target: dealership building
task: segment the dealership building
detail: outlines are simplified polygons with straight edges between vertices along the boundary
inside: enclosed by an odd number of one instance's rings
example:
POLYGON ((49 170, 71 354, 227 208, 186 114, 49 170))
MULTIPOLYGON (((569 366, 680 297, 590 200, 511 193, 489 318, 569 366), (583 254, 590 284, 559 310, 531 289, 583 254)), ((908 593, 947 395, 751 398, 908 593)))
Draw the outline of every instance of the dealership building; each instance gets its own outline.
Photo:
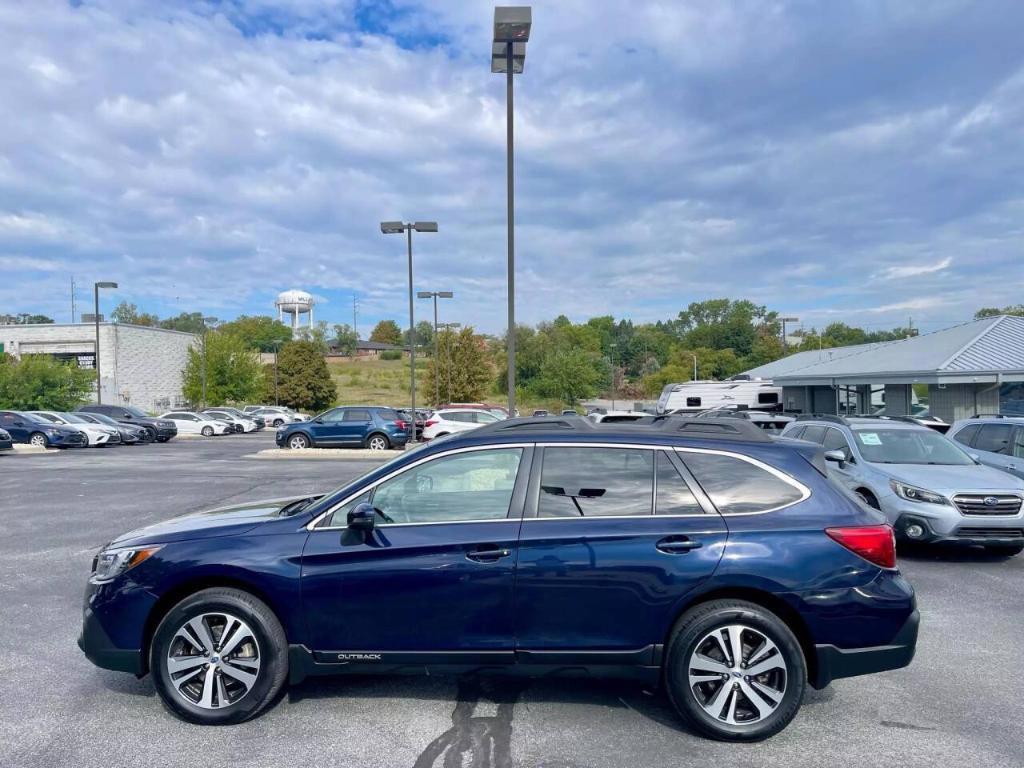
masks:
MULTIPOLYGON (((102 402, 112 404, 129 404, 146 411, 159 413, 185 404, 182 389, 182 374, 187 362, 188 349, 199 342, 199 337, 194 334, 158 328, 105 322, 99 324, 99 344, 102 402)), ((15 357, 31 354, 40 354, 92 369, 96 367, 96 325, 80 324, 1 325, 0 330, 0 350, 15 357)))
POLYGON ((769 379, 783 388, 784 409, 809 414, 872 413, 872 391, 883 389, 886 416, 913 414, 914 386, 927 389, 930 414, 949 422, 979 414, 1024 415, 1024 317, 995 316, 900 340, 801 352, 745 372, 753 378, 769 379))

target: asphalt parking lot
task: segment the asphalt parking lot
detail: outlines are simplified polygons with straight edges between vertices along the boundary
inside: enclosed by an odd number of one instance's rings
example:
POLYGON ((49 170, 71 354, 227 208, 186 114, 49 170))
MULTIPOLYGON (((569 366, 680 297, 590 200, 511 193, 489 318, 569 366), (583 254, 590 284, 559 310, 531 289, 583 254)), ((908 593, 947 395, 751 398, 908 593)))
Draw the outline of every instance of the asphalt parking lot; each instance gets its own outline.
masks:
POLYGON ((292 688, 283 700, 257 720, 238 726, 208 729, 179 722, 163 711, 149 680, 93 668, 76 646, 81 614, 81 595, 94 551, 119 532, 189 511, 246 500, 328 490, 373 466, 363 460, 257 460, 246 457, 273 444, 272 432, 155 445, 0 457, 0 595, 0 766, 167 766, 198 765, 394 767, 469 766, 476 768, 628 768, 717 764, 733 766, 1021 766, 1024 762, 1021 661, 1024 656, 1024 555, 1007 561, 969 552, 904 552, 900 564, 917 590, 923 620, 917 658, 909 669, 835 683, 825 691, 809 693, 801 714, 787 730, 770 741, 753 745, 722 745, 693 736, 680 725, 664 697, 626 684, 562 680, 527 681, 463 678, 348 678, 311 680, 292 688))

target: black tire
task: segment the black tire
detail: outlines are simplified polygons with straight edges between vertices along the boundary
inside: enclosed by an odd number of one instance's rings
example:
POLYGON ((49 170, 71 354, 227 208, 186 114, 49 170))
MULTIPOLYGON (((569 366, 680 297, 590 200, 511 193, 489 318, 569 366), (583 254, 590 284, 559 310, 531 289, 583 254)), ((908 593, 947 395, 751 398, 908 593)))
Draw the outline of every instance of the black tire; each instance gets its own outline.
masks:
POLYGON ((28 444, 39 447, 48 448, 49 446, 49 442, 45 434, 38 432, 30 434, 28 444))
POLYGON ((282 426, 284 423, 283 419, 276 419, 272 422, 272 426, 276 428, 282 426))
POLYGON ((214 429, 210 426, 204 426, 201 430, 201 434, 206 437, 212 437, 214 434, 214 429))
POLYGON ((989 545, 985 547, 986 552, 995 555, 1009 557, 1017 555, 1024 551, 1024 543, 1018 544, 994 545, 989 545))
POLYGON ((288 672, 288 644, 283 627, 271 609, 259 599, 244 591, 231 588, 211 588, 195 593, 175 605, 162 619, 153 636, 149 662, 155 687, 165 707, 174 715, 186 721, 204 725, 222 725, 239 723, 252 718, 273 702, 284 686, 288 672), (203 615, 222 612, 235 616, 249 626, 255 639, 260 664, 255 684, 235 702, 221 708, 211 709, 198 706, 177 690, 168 671, 167 660, 175 634, 190 620, 203 615))
POLYGON ((311 440, 304 434, 298 433, 292 435, 287 439, 286 444, 289 449, 301 450, 311 448, 311 440))
MULTIPOLYGON (((798 640, 788 626, 772 612, 756 604, 739 600, 715 600, 697 606, 686 612, 677 622, 670 636, 664 670, 664 677, 669 697, 677 711, 696 731, 721 741, 746 742, 763 740, 783 730, 792 720, 800 709, 807 682, 806 662, 798 640), (728 686, 742 693, 740 687, 749 684, 739 666, 733 665, 726 682, 711 681, 690 687, 689 666, 691 657, 706 641, 710 633, 730 625, 741 625, 753 631, 743 637, 760 634, 773 642, 785 666, 785 672, 772 671, 765 675, 784 674, 784 685, 781 698, 773 711, 759 719, 733 725, 708 713, 698 699, 698 695, 707 695, 705 701, 713 701, 719 685, 728 686)), ((721 704, 730 705, 730 696, 742 701, 747 701, 727 691, 721 704)), ((756 655, 754 649, 743 645, 744 652, 756 655)), ((737 703, 737 710, 754 708, 737 703)))
POLYGON ((387 436, 380 433, 372 433, 366 440, 365 447, 370 450, 387 450, 391 448, 391 443, 387 436))
POLYGON ((880 503, 871 491, 864 489, 858 489, 855 493, 866 505, 876 510, 880 510, 880 503))

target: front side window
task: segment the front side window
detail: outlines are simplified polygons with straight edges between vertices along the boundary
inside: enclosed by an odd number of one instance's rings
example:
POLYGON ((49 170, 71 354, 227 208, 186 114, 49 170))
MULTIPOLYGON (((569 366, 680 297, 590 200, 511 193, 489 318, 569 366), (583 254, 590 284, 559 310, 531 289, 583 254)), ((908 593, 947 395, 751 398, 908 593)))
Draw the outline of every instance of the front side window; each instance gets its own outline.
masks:
POLYGON ((981 428, 974 442, 974 447, 978 450, 1005 455, 1010 455, 1011 451, 1010 446, 1011 433, 1013 432, 1013 426, 1008 424, 985 424, 981 428))
POLYGON ((703 514, 704 510, 699 504, 687 483, 665 453, 659 451, 656 460, 656 513, 660 515, 686 515, 703 514))
POLYGON ((825 427, 819 426, 808 426, 803 433, 801 439, 817 443, 822 444, 824 440, 825 431, 825 427))
POLYGON ((383 523, 426 523, 502 519, 507 517, 522 453, 522 448, 503 448, 471 452, 440 457, 413 468, 377 486, 372 498, 372 504, 384 514, 383 523))
POLYGON ((825 451, 839 450, 843 452, 845 456, 850 457, 851 453, 849 445, 843 433, 836 429, 830 428, 826 430, 823 445, 825 451))
POLYGON ((548 447, 544 452, 538 513, 538 517, 571 517, 648 515, 652 514, 654 451, 624 448, 548 447))
POLYGON ((1013 456, 1017 458, 1024 458, 1024 427, 1018 427, 1016 431, 1016 436, 1014 441, 1013 456))
POLYGON ((734 514, 763 512, 775 509, 800 501, 805 495, 800 488, 762 467, 735 456, 687 451, 679 454, 683 461, 720 512, 724 514, 734 514))

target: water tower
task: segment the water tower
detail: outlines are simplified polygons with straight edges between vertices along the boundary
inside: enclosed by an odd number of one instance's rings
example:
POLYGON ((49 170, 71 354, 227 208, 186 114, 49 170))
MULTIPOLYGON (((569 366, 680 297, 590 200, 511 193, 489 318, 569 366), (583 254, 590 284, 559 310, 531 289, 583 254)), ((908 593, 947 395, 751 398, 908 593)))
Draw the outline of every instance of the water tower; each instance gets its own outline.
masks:
POLYGON ((301 315, 309 313, 309 328, 313 329, 313 310, 314 300, 311 294, 304 291, 292 289, 280 293, 275 302, 275 306, 278 310, 279 316, 279 321, 284 322, 284 314, 291 315, 291 328, 294 330, 299 328, 301 315))

